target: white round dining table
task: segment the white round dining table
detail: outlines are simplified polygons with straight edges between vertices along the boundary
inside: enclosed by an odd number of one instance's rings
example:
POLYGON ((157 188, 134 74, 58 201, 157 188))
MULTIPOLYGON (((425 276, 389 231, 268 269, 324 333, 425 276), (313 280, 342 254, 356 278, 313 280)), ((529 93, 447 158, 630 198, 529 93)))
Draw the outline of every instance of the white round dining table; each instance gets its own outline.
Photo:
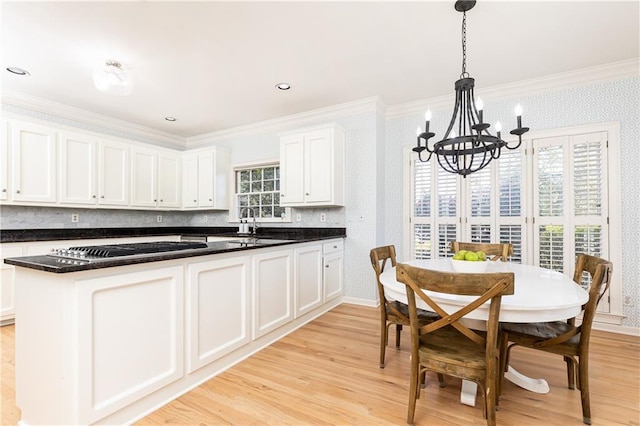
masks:
MULTIPOLYGON (((513 272, 515 280, 514 295, 502 296, 499 321, 504 322, 516 322, 523 323, 557 321, 574 317, 581 312, 581 308, 588 300, 588 293, 567 276, 559 272, 535 266, 508 262, 488 262, 486 273, 497 272, 513 272)), ((406 288, 404 284, 396 281, 396 267, 387 267, 381 275, 380 280, 384 287, 386 297, 407 304, 406 288)), ((431 292, 426 293, 448 313, 453 313, 469 303, 475 297, 431 292)), ((523 375, 510 366, 505 378, 524 388, 537 393, 547 393, 549 389, 547 382, 542 379, 533 379, 523 375)), ((421 268, 447 272, 455 272, 450 258, 445 259, 413 260, 404 263, 421 268)), ((475 405, 476 386, 473 382, 463 381, 461 401, 468 405, 475 405)), ((489 311, 489 301, 483 306, 464 317, 469 320, 487 321, 489 311)), ((422 299, 416 298, 416 307, 427 310, 432 310, 422 299)))

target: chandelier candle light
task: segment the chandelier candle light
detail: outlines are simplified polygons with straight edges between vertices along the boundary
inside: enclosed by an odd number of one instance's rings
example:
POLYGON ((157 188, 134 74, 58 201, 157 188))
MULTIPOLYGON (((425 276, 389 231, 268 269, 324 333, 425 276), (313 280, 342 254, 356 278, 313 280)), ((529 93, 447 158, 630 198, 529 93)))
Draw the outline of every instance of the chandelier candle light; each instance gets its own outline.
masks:
POLYGON ((490 124, 483 122, 483 102, 479 97, 474 104, 474 81, 466 70, 466 12, 475 6, 476 1, 457 0, 455 4, 455 10, 463 13, 462 28, 462 72, 459 79, 455 83, 456 98, 452 117, 443 139, 434 143, 432 148, 429 147, 429 140, 436 135, 429 128, 432 115, 429 109, 425 115, 425 131, 417 130, 417 144, 413 151, 417 153, 420 161, 427 162, 435 154, 439 164, 447 172, 458 174, 464 177, 485 167, 494 159, 499 159, 503 147, 513 150, 519 148, 522 142, 522 135, 530 129, 522 126, 522 107, 518 104, 515 110, 517 121, 517 127, 509 133, 518 136, 518 143, 511 148, 501 137, 502 126, 500 122, 495 123, 496 137, 489 133, 490 124), (425 150, 429 156, 423 160, 422 155, 425 150), (424 139, 424 145, 420 142, 424 139))

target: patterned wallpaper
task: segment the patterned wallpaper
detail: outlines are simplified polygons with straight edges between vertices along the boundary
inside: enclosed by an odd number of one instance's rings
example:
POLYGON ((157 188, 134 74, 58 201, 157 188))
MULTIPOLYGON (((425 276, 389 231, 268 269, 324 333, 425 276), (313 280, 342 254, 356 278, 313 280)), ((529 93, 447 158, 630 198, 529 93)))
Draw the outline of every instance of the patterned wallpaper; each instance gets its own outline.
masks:
MULTIPOLYGON (((532 129, 541 130, 615 121, 620 122, 620 135, 622 191, 622 241, 613 243, 622 245, 622 260, 614 263, 614 273, 622 274, 624 326, 640 328, 640 262, 636 261, 640 242, 640 174, 637 166, 640 162, 640 149, 637 136, 640 132, 640 78, 635 77, 532 95, 515 99, 503 99, 485 102, 485 121, 492 123, 499 117, 513 117, 513 106, 520 102, 524 108, 523 122, 532 129)), ((397 207, 402 205, 403 194, 392 189, 402 187, 402 177, 400 173, 403 147, 413 145, 415 141, 415 128, 423 123, 421 113, 388 120, 386 126, 386 176, 385 183, 387 227, 383 243, 397 245, 398 257, 402 258, 402 210, 397 207)), ((449 110, 435 111, 431 129, 444 129, 451 114, 449 110)), ((505 127, 510 128, 513 124, 502 118, 505 127)))

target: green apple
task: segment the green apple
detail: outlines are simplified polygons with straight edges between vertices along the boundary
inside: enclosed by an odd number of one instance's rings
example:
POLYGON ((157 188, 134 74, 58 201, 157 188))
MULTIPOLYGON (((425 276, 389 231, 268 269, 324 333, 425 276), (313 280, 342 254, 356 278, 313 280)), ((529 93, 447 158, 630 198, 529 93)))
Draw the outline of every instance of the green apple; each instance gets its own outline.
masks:
POLYGON ((468 261, 479 261, 479 257, 478 256, 475 252, 472 252, 468 251, 470 252, 465 253, 465 260, 468 261))
POLYGON ((479 251, 475 253, 477 254, 479 260, 481 261, 485 261, 486 259, 486 255, 483 251, 479 251))

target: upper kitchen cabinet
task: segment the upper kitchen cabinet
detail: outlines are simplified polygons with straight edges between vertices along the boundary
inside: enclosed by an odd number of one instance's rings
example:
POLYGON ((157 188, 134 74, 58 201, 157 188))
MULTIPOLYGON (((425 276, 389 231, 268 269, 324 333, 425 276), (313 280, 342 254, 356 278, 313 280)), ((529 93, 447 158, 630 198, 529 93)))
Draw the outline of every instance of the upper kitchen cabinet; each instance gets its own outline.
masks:
POLYGON ((8 147, 10 138, 7 120, 2 120, 0 123, 0 195, 0 201, 6 201, 8 198, 9 182, 8 178, 9 160, 9 152, 8 147))
POLYGON ((11 140, 11 178, 12 186, 10 199, 17 202, 34 203, 53 203, 57 202, 56 182, 57 160, 57 151, 56 130, 51 127, 14 120, 10 120, 8 124, 10 128, 11 140))
POLYGON ((59 191, 61 204, 119 206, 127 206, 129 202, 128 184, 129 180, 129 150, 127 144, 106 140, 100 140, 93 135, 62 131, 59 135, 60 150, 59 163, 59 191))
POLYGON ((344 206, 344 153, 345 133, 343 129, 335 124, 326 125, 303 129, 281 135, 280 144, 280 153, 281 187, 280 202, 281 206, 309 207, 324 206, 344 206))
POLYGON ((228 192, 229 152, 219 148, 203 151, 183 155, 183 208, 192 209, 208 209, 225 210, 229 208, 228 192))
POLYGON ((181 164, 179 154, 135 146, 131 148, 131 207, 146 207, 175 208, 180 207, 180 192, 181 164))

